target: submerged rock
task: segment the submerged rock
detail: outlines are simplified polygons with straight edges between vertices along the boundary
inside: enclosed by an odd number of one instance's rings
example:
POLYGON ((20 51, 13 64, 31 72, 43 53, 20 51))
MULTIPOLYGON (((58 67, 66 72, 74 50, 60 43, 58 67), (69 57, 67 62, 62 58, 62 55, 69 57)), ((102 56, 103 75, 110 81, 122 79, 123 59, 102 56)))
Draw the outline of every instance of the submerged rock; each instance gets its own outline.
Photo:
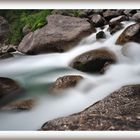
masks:
POLYGON ((70 65, 71 67, 84 72, 97 73, 103 73, 107 67, 108 66, 111 64, 115 63, 116 61, 116 55, 111 51, 105 48, 100 48, 102 49, 97 49, 89 51, 78 56, 72 61, 70 65))
POLYGON ((131 25, 126 28, 121 34, 118 38, 116 42, 116 44, 122 45, 129 42, 133 42, 140 43, 140 38, 139 40, 140 36, 140 24, 138 23, 131 25))
POLYGON ((59 118, 51 121, 49 121, 42 126, 41 130, 92 130, 140 130, 140 85, 127 85, 129 86, 125 86, 114 92, 102 100, 94 104, 88 108, 81 112, 76 114, 71 115, 71 116, 59 118))
POLYGON ((51 89, 51 91, 56 92, 67 89, 67 88, 71 88, 76 86, 83 78, 82 76, 78 75, 67 75, 62 77, 61 77, 56 80, 51 89))
POLYGON ((37 30, 34 32, 32 32, 25 36, 19 45, 18 50, 23 53, 28 54, 36 54, 54 52, 62 52, 66 51, 71 48, 75 46, 80 40, 92 33, 95 32, 95 28, 91 27, 90 23, 85 19, 67 16, 59 15, 52 15, 48 17, 48 24, 42 28, 37 30))
POLYGON ((21 93, 23 92, 23 88, 21 88, 21 86, 15 81, 9 78, 1 77, 0 78, 0 106, 2 106, 12 101, 12 99, 13 99, 21 93))
POLYGON ((0 108, 0 110, 5 111, 25 111, 30 110, 34 107, 35 103, 34 100, 30 99, 27 100, 26 98, 25 100, 21 100, 15 101, 7 105, 0 108))

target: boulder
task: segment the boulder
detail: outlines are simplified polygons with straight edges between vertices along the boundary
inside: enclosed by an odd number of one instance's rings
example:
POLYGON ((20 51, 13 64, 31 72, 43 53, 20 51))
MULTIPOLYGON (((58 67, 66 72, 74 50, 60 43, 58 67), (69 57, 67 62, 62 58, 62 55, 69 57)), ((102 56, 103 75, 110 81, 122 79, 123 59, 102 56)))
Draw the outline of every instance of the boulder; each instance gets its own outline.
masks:
POLYGON ((134 14, 131 19, 137 22, 140 22, 140 12, 139 12, 135 14, 134 14))
POLYGON ((121 34, 118 38, 116 42, 116 44, 121 45, 122 45, 129 42, 133 42, 140 43, 140 38, 139 40, 140 36, 140 24, 138 23, 131 25, 126 28, 121 34))
POLYGON ((98 14, 103 15, 103 12, 107 11, 107 9, 94 9, 94 13, 98 14))
POLYGON ((109 21, 110 20, 115 17, 117 17, 121 15, 122 15, 123 11, 124 10, 105 10, 107 11, 103 12, 103 17, 107 20, 109 21))
POLYGON ((92 23, 95 27, 99 27, 104 26, 106 22, 104 18, 100 15, 98 14, 94 14, 92 17, 91 21, 92 23))
POLYGON ((108 29, 111 35, 122 29, 123 29, 123 25, 120 23, 119 23, 115 25, 109 25, 109 28, 108 29))
POLYGON ((128 20, 128 17, 124 15, 123 15, 113 18, 109 21, 109 25, 111 26, 115 26, 121 22, 124 21, 128 20))
POLYGON ((16 98, 14 97, 20 96, 23 91, 23 88, 15 81, 9 78, 1 77, 0 78, 0 106, 3 106, 10 102, 14 99, 16 98))
POLYGON ((122 26, 121 22, 124 21, 128 20, 128 17, 124 15, 122 15, 111 19, 109 22, 109 28, 110 34, 113 34, 122 29, 123 29, 123 24, 122 26))
POLYGON ((77 113, 67 117, 64 117, 49 121, 44 124, 41 128, 41 130, 63 130, 61 131, 68 130, 96 130, 140 130, 140 86, 139 84, 137 85, 130 85, 124 86, 103 99, 104 100, 99 101, 83 111, 79 113, 77 113))
POLYGON ((66 9, 68 10, 64 9, 56 9, 51 12, 51 13, 55 15, 57 14, 59 15, 68 16, 72 16, 70 17, 76 16, 73 14, 77 11, 78 13, 79 10, 74 10, 68 9, 70 10, 66 9))
POLYGON ((100 48, 102 49, 97 49, 86 52, 78 56, 72 61, 70 65, 71 67, 84 72, 95 73, 104 73, 104 72, 109 65, 114 63, 118 60, 116 60, 116 55, 111 51, 105 48, 100 48))
POLYGON ((137 13, 137 10, 135 9, 126 9, 122 12, 129 17, 130 17, 136 13, 137 13))
POLYGON ((83 9, 79 11, 79 16, 83 18, 84 17, 85 18, 89 18, 94 14, 94 10, 92 9, 83 9))
POLYGON ((100 31, 96 34, 96 38, 97 40, 100 39, 105 39, 106 37, 106 33, 105 35, 104 31, 100 31))
POLYGON ((19 45, 18 50, 23 53, 28 54, 36 54, 54 52, 63 52, 68 50, 78 44, 80 40, 92 33, 95 32, 95 28, 92 27, 89 22, 85 19, 78 18, 74 17, 59 15, 52 15, 48 17, 48 24, 43 27, 44 28, 39 29, 34 32, 32 32, 25 36, 19 45))
POLYGON ((34 100, 30 99, 23 99, 25 100, 21 100, 15 101, 11 103, 10 103, 7 105, 0 108, 1 111, 24 111, 31 110, 34 106, 35 103, 34 100))
POLYGON ((76 86, 83 78, 82 76, 78 75, 68 75, 61 77, 56 80, 53 85, 51 89, 51 91, 56 92, 64 90, 68 88, 71 88, 76 86))
POLYGON ((0 43, 4 43, 6 40, 10 32, 9 27, 9 25, 7 21, 4 17, 0 16, 0 43))

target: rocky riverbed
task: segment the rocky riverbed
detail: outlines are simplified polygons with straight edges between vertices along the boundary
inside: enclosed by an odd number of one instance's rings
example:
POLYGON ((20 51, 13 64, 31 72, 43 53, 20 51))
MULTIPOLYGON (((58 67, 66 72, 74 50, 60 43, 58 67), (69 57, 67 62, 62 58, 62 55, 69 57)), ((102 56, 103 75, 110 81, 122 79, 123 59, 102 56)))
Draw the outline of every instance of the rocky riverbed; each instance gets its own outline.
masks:
POLYGON ((121 9, 115 10, 100 9, 96 10, 90 9, 85 10, 52 10, 50 16, 49 14, 46 18, 47 23, 33 31, 29 26, 25 25, 21 31, 23 36, 18 44, 12 44, 7 41, 11 32, 10 22, 4 16, 4 14, 0 15, 0 65, 1 66, 0 75, 0 130, 41 130, 45 131, 52 130, 134 130, 140 130, 140 44, 139 38, 140 34, 140 10, 125 10, 121 9))

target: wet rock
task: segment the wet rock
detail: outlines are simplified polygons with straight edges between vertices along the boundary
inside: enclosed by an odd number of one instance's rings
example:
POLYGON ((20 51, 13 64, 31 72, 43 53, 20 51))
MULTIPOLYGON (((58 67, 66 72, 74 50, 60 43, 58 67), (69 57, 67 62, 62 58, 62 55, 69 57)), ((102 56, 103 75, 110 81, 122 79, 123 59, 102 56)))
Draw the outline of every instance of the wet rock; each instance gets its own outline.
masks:
POLYGON ((25 25, 22 30, 22 32, 24 36, 30 33, 31 32, 33 31, 28 27, 30 26, 25 25))
POLYGON ((94 14, 92 17, 91 21, 92 23, 95 27, 99 27, 104 26, 106 22, 104 18, 100 15, 98 14, 94 14))
POLYGON ((129 17, 130 15, 130 17, 136 13, 137 13, 137 10, 135 9, 127 9, 122 12, 129 17))
POLYGON ((15 52, 17 48, 18 47, 11 44, 8 45, 2 44, 0 46, 0 53, 8 53, 15 52))
POLYGON ((7 105, 0 108, 0 110, 5 111, 24 111, 31 110, 34 106, 35 104, 34 100, 30 99, 24 99, 26 100, 21 100, 15 101, 7 105))
POLYGON ((101 48, 103 49, 97 49, 89 51, 78 56, 71 62, 70 66, 76 69, 84 72, 97 73, 103 73, 109 65, 115 63, 116 61, 116 57, 114 53, 105 48, 101 48))
POLYGON ((6 40, 10 32, 9 27, 9 25, 7 21, 4 17, 0 16, 0 43, 4 43, 6 40))
POLYGON ((140 22, 140 12, 135 14, 134 14, 131 19, 137 22, 140 22))
POLYGON ((121 22, 124 21, 128 20, 128 17, 124 15, 123 15, 113 18, 109 21, 109 25, 111 26, 115 26, 121 22))
POLYGON ((127 85, 129 86, 125 86, 114 92, 105 98, 103 100, 99 101, 83 111, 79 113, 71 115, 71 116, 59 118, 51 121, 46 122, 42 127, 41 130, 92 130, 140 130, 140 85, 127 85))
POLYGON ((61 77, 56 80, 51 89, 51 91, 56 92, 67 89, 67 88, 71 88, 76 86, 83 78, 82 76, 78 75, 67 75, 62 77, 61 77))
POLYGON ((116 44, 122 45, 129 42, 135 42, 140 43, 140 38, 139 40, 140 36, 140 24, 138 23, 131 25, 126 28, 118 38, 116 42, 116 44))
POLYGON ((104 31, 101 31, 96 34, 96 39, 105 39, 106 37, 106 33, 105 35, 104 31))
POLYGON ((1 60, 13 57, 13 55, 9 53, 0 53, 0 60, 1 60))
POLYGON ((110 34, 113 34, 122 29, 123 29, 123 25, 120 23, 123 21, 129 20, 127 19, 129 18, 124 15, 122 15, 111 19, 109 22, 109 28, 110 34))
POLYGON ((104 12, 103 13, 103 17, 107 20, 109 21, 110 20, 115 17, 122 15, 123 11, 124 10, 108 10, 104 12))
POLYGON ((23 92, 23 88, 15 81, 9 78, 1 77, 0 78, 0 106, 6 105, 8 103, 12 101, 12 99, 13 99, 17 96, 19 95, 19 97, 22 92, 23 92))
POLYGON ((37 30, 34 32, 32 32, 25 36, 19 45, 18 50, 23 53, 28 54, 36 54, 54 52, 63 52, 68 50, 73 47, 82 39, 92 33, 95 32, 95 28, 91 27, 90 23, 85 19, 84 19, 73 17, 58 15, 52 15, 48 17, 48 24, 42 28, 37 30))
POLYGON ((122 29, 123 29, 123 25, 120 23, 119 23, 115 25, 109 25, 108 31, 109 29, 110 34, 113 34, 122 29))

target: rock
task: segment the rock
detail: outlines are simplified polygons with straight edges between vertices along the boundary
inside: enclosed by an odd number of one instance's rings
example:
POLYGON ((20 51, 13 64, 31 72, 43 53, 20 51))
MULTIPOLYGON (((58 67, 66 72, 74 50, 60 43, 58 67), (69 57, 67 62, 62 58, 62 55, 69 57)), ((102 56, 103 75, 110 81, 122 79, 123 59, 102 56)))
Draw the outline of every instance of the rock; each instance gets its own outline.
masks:
POLYGON ((109 25, 108 31, 109 29, 110 34, 113 34, 122 29, 123 29, 123 25, 120 23, 119 23, 115 25, 109 25))
POLYGON ((21 88, 21 86, 15 81, 9 78, 1 77, 0 78, 0 106, 6 105, 8 103, 12 101, 12 99, 13 99, 17 96, 21 96, 19 95, 23 92, 23 88, 21 88))
POLYGON ((31 32, 33 31, 26 25, 25 25, 22 30, 22 32, 24 36, 30 33, 31 32))
POLYGON ((4 17, 0 16, 0 43, 4 43, 6 40, 10 32, 9 27, 9 25, 7 21, 4 17))
POLYGON ((46 122, 42 127, 41 130, 78 130, 106 130, 140 130, 140 85, 127 85, 129 86, 125 86, 114 92, 105 98, 103 100, 99 101, 83 111, 79 113, 71 115, 72 116, 64 117, 60 118, 46 122))
POLYGON ((94 10, 92 9, 84 9, 74 10, 68 9, 70 10, 63 10, 65 9, 61 10, 60 9, 58 10, 54 10, 53 9, 52 14, 64 15, 65 16, 77 17, 86 18, 90 18, 90 17, 94 12, 94 10))
POLYGON ((0 53, 0 60, 1 60, 13 57, 13 55, 9 53, 0 53))
POLYGON ((79 13, 80 17, 89 18, 90 18, 93 13, 94 15, 94 10, 92 9, 82 9, 84 10, 80 10, 79 13))
POLYGON ((129 18, 124 15, 122 15, 111 19, 109 22, 109 28, 110 34, 113 34, 122 29, 123 29, 123 25, 120 23, 123 21, 129 20, 127 19, 129 18))
POLYGON ((105 9, 94 9, 94 13, 98 14, 103 15, 103 12, 108 11, 105 9))
POLYGON ((11 44, 7 45, 3 44, 1 44, 0 51, 0 53, 8 53, 15 52, 17 47, 18 46, 15 46, 11 44))
POLYGON ((24 99, 26 100, 21 100, 15 101, 7 105, 0 108, 0 110, 5 111, 24 111, 31 110, 34 106, 35 104, 34 100, 30 99, 24 99))
POLYGON ((61 77, 56 80, 53 85, 51 90, 54 92, 56 92, 67 89, 67 88, 71 88, 76 86, 83 78, 82 76, 78 75, 68 75, 61 77))
POLYGON ((109 49, 103 48, 99 49, 97 49, 89 51, 78 56, 72 61, 70 65, 71 67, 84 72, 97 73, 103 73, 106 68, 111 64, 116 62, 116 56, 113 52, 108 50, 109 49))
POLYGON ((134 14, 131 19, 137 22, 140 22, 140 12, 135 14, 134 14))
POLYGON ((106 22, 104 18, 100 15, 98 14, 94 14, 92 17, 91 21, 92 23, 95 27, 99 27, 104 26, 106 22))
POLYGON ((90 23, 85 19, 84 19, 73 17, 58 15, 52 15, 48 17, 48 24, 42 28, 37 30, 34 32, 32 32, 25 36, 19 45, 18 50, 23 53, 28 54, 36 54, 54 52, 63 52, 68 50, 73 47, 82 39, 92 33, 95 32, 95 28, 91 27, 90 23))
POLYGON ((129 42, 133 42, 140 43, 140 38, 139 40, 140 36, 140 24, 138 23, 131 25, 126 28, 118 38, 116 42, 116 44, 122 45, 129 42))
POLYGON ((110 20, 115 17, 117 17, 121 15, 122 15, 123 11, 124 10, 108 10, 104 12, 103 13, 103 17, 107 20, 109 21, 110 20))
POLYGON ((113 18, 109 21, 109 25, 111 26, 115 26, 121 22, 124 21, 128 20, 128 17, 124 16, 126 15, 123 15, 113 18))
POLYGON ((137 13, 137 10, 135 9, 127 9, 122 12, 129 17, 130 15, 130 18, 133 14, 137 13))
MULTIPOLYGON (((56 9, 52 11, 52 14, 56 15, 56 14, 65 16, 69 16, 73 17, 74 15, 74 10, 67 10, 63 9, 59 10, 61 9, 57 10, 56 9)), ((77 9, 77 11, 78 11, 78 10, 77 9)))
POLYGON ((11 53, 16 51, 16 48, 12 47, 9 47, 7 50, 8 53, 11 53))
POLYGON ((105 35, 104 31, 99 31, 96 35, 96 39, 105 39, 106 37, 106 33, 105 35))

